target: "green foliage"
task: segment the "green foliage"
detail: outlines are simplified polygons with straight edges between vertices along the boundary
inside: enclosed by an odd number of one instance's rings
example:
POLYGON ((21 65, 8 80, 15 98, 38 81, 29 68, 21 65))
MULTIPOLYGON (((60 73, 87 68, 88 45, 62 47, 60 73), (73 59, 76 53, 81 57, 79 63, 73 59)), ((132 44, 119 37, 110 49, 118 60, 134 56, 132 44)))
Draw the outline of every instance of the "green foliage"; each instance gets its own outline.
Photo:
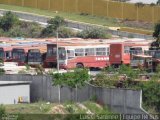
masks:
POLYGON ((58 31, 59 37, 62 38, 69 38, 77 36, 76 35, 76 33, 72 30, 68 28, 62 27, 60 27, 58 31))
POLYGON ((42 65, 37 65, 35 70, 38 75, 43 75, 45 70, 44 69, 42 65))
POLYGON ((46 36, 51 37, 56 36, 56 32, 54 26, 50 25, 48 26, 42 30, 42 31, 40 36, 43 37, 48 37, 46 36))
POLYGON ((155 39, 156 37, 156 41, 152 42, 151 47, 152 48, 159 48, 160 46, 160 22, 156 24, 154 29, 153 36, 155 39))
POLYGON ((5 74, 5 70, 2 68, 0 68, 0 75, 5 74))
POLYGON ((20 27, 20 31, 19 32, 23 31, 21 32, 23 33, 25 37, 35 38, 40 37, 41 31, 42 31, 42 27, 37 23, 33 22, 26 22, 22 21, 24 22, 20 22, 19 27, 20 27))
POLYGON ((61 26, 65 25, 65 21, 63 17, 57 16, 55 16, 55 17, 49 20, 48 23, 49 24, 53 26, 54 30, 56 30, 61 26))
POLYGON ((25 66, 27 71, 30 70, 30 67, 27 63, 25 66))
POLYGON ((158 38, 160 37, 160 23, 157 23, 155 26, 154 32, 153 33, 153 37, 158 38))
POLYGON ((94 80, 91 81, 91 84, 102 87, 115 87, 119 80, 118 76, 116 75, 109 75, 105 72, 100 72, 102 73, 97 74, 94 79, 94 80))
POLYGON ((157 5, 160 5, 160 0, 157 0, 157 5))
POLYGON ((134 80, 138 78, 140 73, 145 73, 145 71, 140 69, 132 69, 130 66, 122 65, 118 68, 115 68, 111 66, 106 68, 107 69, 104 69, 101 73, 96 75, 91 82, 93 84, 97 86, 108 87, 113 87, 130 88, 137 88, 135 87, 136 83, 134 80))
POLYGON ((0 58, 0 64, 4 64, 4 60, 0 58))
POLYGON ((43 29, 41 35, 42 37, 46 37, 47 35, 47 37, 56 36, 56 32, 59 28, 60 27, 64 25, 65 25, 65 21, 64 18, 63 18, 59 16, 54 16, 56 17, 52 18, 48 21, 47 20, 48 26, 47 27, 43 29))
POLYGON ((160 73, 160 64, 158 64, 158 66, 156 67, 156 71, 159 75, 160 73))
POLYGON ((9 11, 10 12, 6 12, 3 17, 0 18, 0 27, 5 31, 9 31, 13 26, 18 24, 19 22, 19 20, 17 16, 11 12, 9 11))
POLYGON ((53 74, 53 85, 57 86, 58 85, 62 86, 66 85, 72 88, 80 87, 84 85, 85 81, 89 80, 89 78, 88 69, 76 69, 72 72, 62 73, 57 73, 53 74))
POLYGON ((8 36, 11 37, 25 37, 25 33, 23 32, 19 26, 17 26, 13 28, 8 31, 8 36))
POLYGON ((98 98, 97 99, 97 95, 93 95, 90 97, 90 101, 97 102, 98 98))
POLYGON ((126 65, 122 65, 118 68, 117 69, 112 66, 106 68, 104 71, 107 71, 109 73, 116 73, 120 75, 125 75, 130 78, 133 79, 134 79, 138 78, 140 73, 143 74, 141 73, 145 73, 145 70, 138 68, 139 69, 134 69, 131 67, 126 65))
POLYGON ((107 114, 105 115, 110 114, 108 115, 114 114, 110 111, 109 110, 107 107, 104 107, 96 103, 87 101, 88 102, 84 102, 84 104, 92 113, 97 114, 107 114))
POLYGON ((40 37, 41 31, 42 31, 42 27, 38 24, 34 22, 30 22, 20 21, 19 23, 11 28, 7 31, 5 31, 2 29, 0 29, 0 36, 13 37, 24 37, 35 38, 40 37))
POLYGON ((83 30, 83 31, 78 33, 77 36, 78 37, 88 39, 86 38, 100 39, 98 38, 105 39, 109 38, 112 36, 108 34, 105 32, 105 30, 98 28, 93 28, 91 29, 83 30))
POLYGON ((136 69, 135 71, 132 67, 124 65, 121 65, 118 71, 119 74, 125 74, 125 75, 133 80, 137 78, 138 78, 139 74, 143 72, 139 70, 141 69, 136 69))
POLYGON ((5 113, 6 111, 4 106, 2 105, 0 105, 0 119, 2 119, 2 117, 5 113))
POLYGON ((112 66, 110 66, 104 69, 104 71, 106 71, 108 73, 115 73, 116 71, 116 69, 112 66))
POLYGON ((147 82, 142 83, 138 86, 142 89, 143 100, 144 104, 149 107, 155 107, 157 112, 160 112, 160 98, 159 100, 160 92, 160 82, 159 82, 156 80, 153 79, 147 82))

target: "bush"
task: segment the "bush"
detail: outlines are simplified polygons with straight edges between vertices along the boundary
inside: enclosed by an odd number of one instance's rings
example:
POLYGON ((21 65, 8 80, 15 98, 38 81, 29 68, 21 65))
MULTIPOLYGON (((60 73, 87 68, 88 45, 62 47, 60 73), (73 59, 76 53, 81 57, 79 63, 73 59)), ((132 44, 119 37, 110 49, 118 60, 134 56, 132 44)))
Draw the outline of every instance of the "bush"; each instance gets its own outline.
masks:
POLYGON ((0 119, 2 119, 2 117, 5 113, 5 107, 2 105, 0 105, 0 119))
POLYGON ((117 75, 109 75, 104 72, 101 73, 96 75, 94 79, 94 80, 91 81, 91 84, 102 87, 116 87, 117 83, 118 83, 119 79, 117 75))
POLYGON ((13 37, 23 37, 36 38, 40 36, 42 29, 42 27, 38 24, 34 22, 23 22, 25 21, 21 22, 18 24, 16 25, 18 26, 13 26, 8 32, 4 32, 2 29, 2 33, 0 30, 0 34, 2 34, 2 36, 13 37))
POLYGON ((23 32, 21 28, 18 26, 15 27, 9 30, 11 31, 8 32, 8 36, 11 37, 25 37, 25 32, 23 32))
POLYGON ((64 25, 65 25, 65 23, 64 18, 63 18, 59 16, 54 16, 56 17, 52 18, 51 19, 47 21, 48 25, 47 27, 43 29, 41 33, 41 37, 49 37, 56 36, 56 32, 59 28, 60 27, 64 25))
POLYGON ((3 17, 0 18, 0 27, 5 31, 9 31, 11 28, 19 23, 19 20, 17 16, 11 12, 9 11, 10 12, 6 12, 3 17))
POLYGON ((66 38, 75 37, 76 35, 76 33, 70 29, 69 28, 61 27, 60 26, 59 30, 58 34, 59 32, 59 37, 62 38, 66 38))
POLYGON ((2 68, 0 68, 0 74, 5 74, 5 70, 2 68))
POLYGON ((77 36, 78 37, 88 39, 86 38, 100 39, 101 38, 102 39, 106 39, 112 37, 110 35, 105 32, 105 30, 97 28, 93 28, 91 29, 83 30, 83 31, 78 33, 77 36))
POLYGON ((40 36, 43 37, 51 37, 56 36, 56 32, 54 28, 54 26, 49 26, 45 28, 42 30, 42 31, 40 36))
POLYGON ((145 82, 140 84, 140 88, 142 89, 143 95, 142 93, 143 97, 143 101, 145 105, 146 106, 150 108, 151 107, 155 107, 155 108, 157 112, 160 112, 160 98, 159 100, 160 92, 160 84, 159 82, 155 80, 150 80, 152 81, 145 82))
POLYGON ((36 38, 40 36, 42 29, 42 28, 38 23, 32 22, 21 22, 19 25, 22 32, 25 33, 25 37, 27 37, 36 38))

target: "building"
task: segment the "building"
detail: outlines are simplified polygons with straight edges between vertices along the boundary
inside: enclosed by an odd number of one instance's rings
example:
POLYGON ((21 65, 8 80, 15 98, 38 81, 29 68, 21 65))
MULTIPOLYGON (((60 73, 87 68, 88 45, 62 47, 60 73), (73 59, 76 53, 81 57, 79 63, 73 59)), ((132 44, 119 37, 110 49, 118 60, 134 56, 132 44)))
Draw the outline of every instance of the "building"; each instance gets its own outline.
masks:
POLYGON ((25 103, 29 103, 30 101, 30 83, 32 82, 28 81, 0 81, 0 104, 12 104, 25 103))

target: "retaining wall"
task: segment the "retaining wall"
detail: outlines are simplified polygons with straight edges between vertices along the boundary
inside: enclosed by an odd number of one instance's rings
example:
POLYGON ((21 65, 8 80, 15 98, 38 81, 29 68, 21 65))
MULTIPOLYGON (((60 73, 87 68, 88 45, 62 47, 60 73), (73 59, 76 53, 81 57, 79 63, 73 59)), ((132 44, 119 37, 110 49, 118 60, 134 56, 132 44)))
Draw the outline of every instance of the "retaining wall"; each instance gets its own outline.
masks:
MULTIPOLYGON (((92 97, 96 95, 98 99, 98 101, 102 104, 109 106, 110 109, 111 107, 111 110, 116 112, 123 113, 134 114, 132 113, 139 114, 147 114, 141 107, 142 96, 142 92, 137 90, 120 89, 96 87, 88 84, 87 84, 81 88, 78 88, 77 91, 77 95, 76 93, 76 89, 72 89, 67 87, 62 87, 61 90, 61 102, 69 101, 73 100, 72 101, 82 102, 88 100, 92 97)), ((43 76, 37 75, 39 76, 25 75, 1 75, 0 78, 0 80, 13 81, 32 81, 31 86, 31 101, 34 102, 40 100, 48 101, 53 102, 58 102, 59 99, 58 94, 59 90, 58 87, 52 86, 52 77, 50 76, 43 76)))

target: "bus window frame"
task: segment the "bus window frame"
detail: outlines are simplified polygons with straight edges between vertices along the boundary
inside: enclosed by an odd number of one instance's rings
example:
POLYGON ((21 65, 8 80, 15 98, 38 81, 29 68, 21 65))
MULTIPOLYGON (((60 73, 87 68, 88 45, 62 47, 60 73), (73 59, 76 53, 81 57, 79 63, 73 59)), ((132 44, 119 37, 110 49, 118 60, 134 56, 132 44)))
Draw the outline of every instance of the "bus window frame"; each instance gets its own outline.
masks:
POLYGON ((75 58, 75 49, 66 49, 66 57, 67 59, 72 59, 75 58), (73 56, 72 56, 69 58, 68 53, 68 51, 73 51, 73 56))

